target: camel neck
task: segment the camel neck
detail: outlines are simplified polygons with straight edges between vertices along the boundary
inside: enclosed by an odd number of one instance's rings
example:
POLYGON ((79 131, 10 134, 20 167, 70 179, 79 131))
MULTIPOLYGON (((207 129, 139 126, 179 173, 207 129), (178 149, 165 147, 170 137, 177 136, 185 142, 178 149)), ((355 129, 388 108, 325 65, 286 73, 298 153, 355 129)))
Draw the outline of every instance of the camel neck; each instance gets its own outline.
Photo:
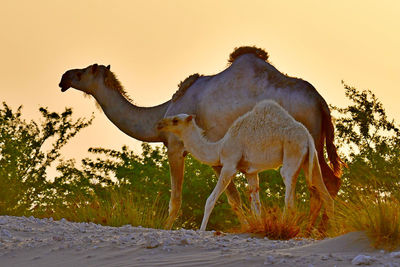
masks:
POLYGON ((97 101, 100 105, 105 114, 110 120, 114 124, 121 130, 128 135, 139 140, 149 142, 162 142, 166 140, 158 133, 156 126, 158 121, 162 119, 169 105, 170 101, 168 101, 160 105, 152 107, 139 107, 133 104, 128 100, 118 91, 103 87, 99 87, 94 96, 97 101))
POLYGON ((208 141, 203 135, 203 130, 199 127, 192 121, 189 125, 182 133, 181 137, 185 145, 185 148, 197 159, 203 163, 213 166, 216 166, 220 164, 219 158, 220 146, 221 141, 213 142, 208 141))

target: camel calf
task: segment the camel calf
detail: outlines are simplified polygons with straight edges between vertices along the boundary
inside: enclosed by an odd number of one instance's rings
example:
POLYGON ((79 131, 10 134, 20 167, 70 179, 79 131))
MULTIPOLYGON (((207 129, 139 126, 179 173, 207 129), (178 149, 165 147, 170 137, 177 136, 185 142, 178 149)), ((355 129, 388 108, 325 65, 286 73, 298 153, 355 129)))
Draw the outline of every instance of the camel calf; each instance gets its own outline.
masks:
POLYGON ((280 171, 286 188, 285 197, 285 210, 294 208, 295 190, 296 181, 301 168, 304 169, 309 190, 315 192, 310 199, 310 227, 314 224, 320 208, 323 202, 329 218, 333 215, 334 203, 323 181, 313 138, 302 124, 298 122, 285 110, 275 102, 270 100, 265 100, 260 102, 249 112, 238 118, 228 130, 224 137, 216 142, 210 142, 204 137, 202 129, 198 127, 192 115, 182 114, 162 119, 157 126, 159 131, 169 131, 177 135, 184 143, 186 149, 198 160, 209 165, 222 167, 216 187, 208 198, 205 206, 205 210, 200 230, 205 230, 209 217, 218 198, 225 190, 238 170, 243 172, 247 178, 251 194, 251 207, 254 213, 260 215, 260 209, 258 173, 264 170, 282 167, 280 171))

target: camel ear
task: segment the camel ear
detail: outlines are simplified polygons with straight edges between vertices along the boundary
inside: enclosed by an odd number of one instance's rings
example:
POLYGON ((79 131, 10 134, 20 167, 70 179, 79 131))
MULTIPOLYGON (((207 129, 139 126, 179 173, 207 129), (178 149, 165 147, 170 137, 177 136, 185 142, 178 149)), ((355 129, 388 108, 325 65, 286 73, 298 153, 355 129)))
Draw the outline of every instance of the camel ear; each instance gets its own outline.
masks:
POLYGON ((106 68, 109 70, 110 70, 110 66, 109 64, 106 68))
POLYGON ((98 65, 99 64, 93 64, 91 70, 92 74, 93 74, 97 71, 98 65))
POLYGON ((196 115, 190 115, 186 118, 186 122, 188 122, 192 121, 193 118, 194 120, 195 116, 196 115))

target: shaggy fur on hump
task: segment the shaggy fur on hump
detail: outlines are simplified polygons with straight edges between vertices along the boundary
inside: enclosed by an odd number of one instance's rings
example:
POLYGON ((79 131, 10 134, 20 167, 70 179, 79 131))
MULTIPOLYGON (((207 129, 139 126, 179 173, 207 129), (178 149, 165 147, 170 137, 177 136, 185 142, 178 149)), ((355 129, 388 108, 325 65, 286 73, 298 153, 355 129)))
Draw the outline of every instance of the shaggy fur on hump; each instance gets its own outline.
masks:
POLYGON ((132 103, 133 103, 133 101, 126 92, 114 73, 107 69, 108 70, 105 70, 104 84, 109 88, 115 90, 120 93, 123 97, 132 103))
POLYGON ((269 56, 267 52, 264 50, 260 48, 258 48, 254 46, 241 46, 243 47, 235 48, 234 50, 230 55, 228 61, 229 64, 232 64, 235 60, 235 59, 244 54, 253 54, 257 57, 265 61, 268 61, 269 56))
POLYGON ((197 73, 196 73, 189 76, 183 81, 180 82, 178 86, 178 90, 176 91, 172 97, 172 102, 174 102, 184 95, 187 90, 198 78, 202 76, 197 73))

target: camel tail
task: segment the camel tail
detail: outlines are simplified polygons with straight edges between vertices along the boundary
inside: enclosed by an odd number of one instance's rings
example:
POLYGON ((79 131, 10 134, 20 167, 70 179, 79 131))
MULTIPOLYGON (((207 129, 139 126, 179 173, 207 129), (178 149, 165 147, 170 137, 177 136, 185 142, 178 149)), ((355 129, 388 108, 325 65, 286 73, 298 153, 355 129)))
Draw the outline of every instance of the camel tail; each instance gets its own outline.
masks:
POLYGON ((316 187, 317 190, 325 206, 327 213, 328 217, 333 217, 334 204, 333 200, 330 195, 327 189, 323 180, 320 166, 317 154, 315 147, 314 141, 311 135, 309 134, 308 150, 309 158, 309 167, 308 165, 309 176, 311 180, 311 184, 316 187))
POLYGON ((331 116, 330 111, 327 105, 326 104, 321 108, 322 110, 322 128, 325 135, 325 140, 328 157, 331 164, 331 167, 333 170, 334 175, 339 178, 341 176, 342 172, 342 167, 346 165, 338 155, 336 146, 334 144, 334 127, 333 125, 331 116))

